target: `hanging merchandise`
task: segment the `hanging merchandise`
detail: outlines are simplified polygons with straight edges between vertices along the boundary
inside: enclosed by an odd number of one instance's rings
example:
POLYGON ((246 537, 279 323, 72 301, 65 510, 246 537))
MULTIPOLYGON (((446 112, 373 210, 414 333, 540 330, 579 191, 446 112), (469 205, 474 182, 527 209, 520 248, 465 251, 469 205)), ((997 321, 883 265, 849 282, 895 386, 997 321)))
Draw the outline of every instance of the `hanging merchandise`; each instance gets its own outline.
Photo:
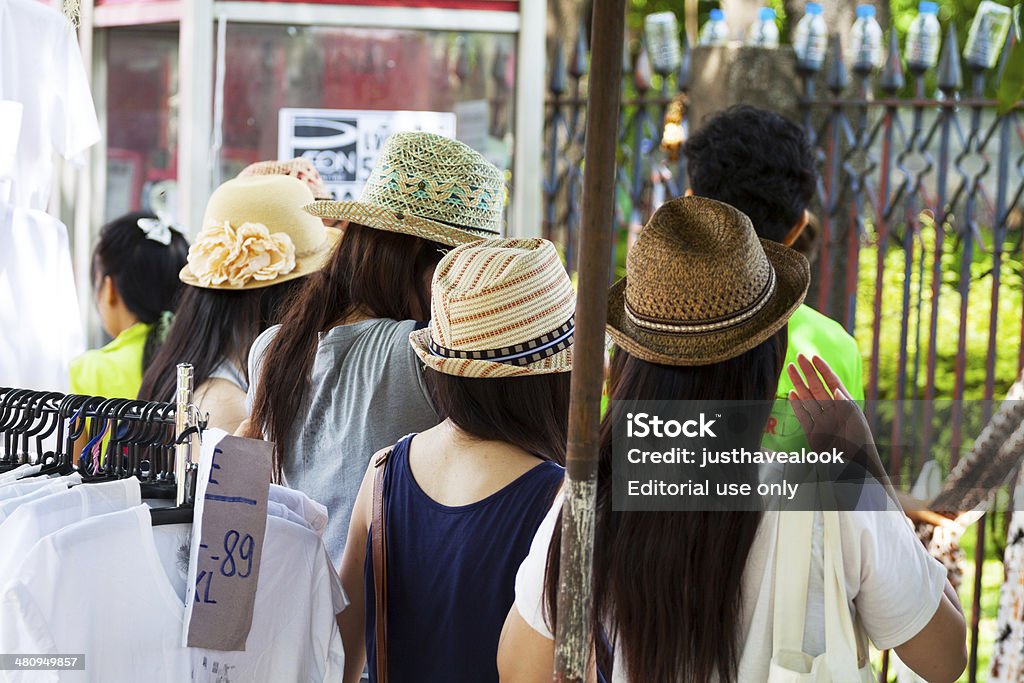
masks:
POLYGON ((6 331, 0 335, 0 386, 26 386, 54 391, 66 391, 68 384, 70 360, 85 351, 85 339, 72 271, 72 263, 67 231, 63 223, 42 211, 0 204, 0 243, 5 246, 0 252, 0 329, 6 331))
POLYGON ((62 13, 34 0, 0 0, 0 100, 19 102, 23 106, 22 123, 8 201, 16 206, 44 210, 48 204, 54 171, 52 160, 54 151, 70 161, 101 138, 94 107, 74 30, 62 13))
MULTIPOLYGON (((48 672, 48 681, 133 682, 142 680, 164 682, 341 681, 344 659, 336 618, 346 599, 319 535, 326 522, 326 510, 299 492, 269 484, 269 443, 226 436, 220 429, 203 433, 199 468, 192 467, 192 443, 202 431, 188 390, 179 391, 177 405, 0 388, 0 509, 8 511, 0 526, 0 652, 77 660, 73 666, 48 672), (199 629, 235 640, 205 647, 186 647, 183 640, 199 629), (248 500, 260 514, 247 527, 232 509, 248 500), (104 449, 87 447, 76 459, 72 445, 84 438, 99 444, 106 433, 112 436, 104 449), (218 515, 227 509, 228 531, 217 527, 218 515), (266 461, 260 473, 246 469, 261 457, 266 461), (88 582, 63 580, 69 568, 88 582), (190 607, 201 600, 209 610, 205 614, 190 607), (58 478, 32 480, 32 474, 52 474, 58 478), (207 557, 198 565, 195 551, 202 548, 207 557), (230 467, 226 452, 233 448, 237 456, 230 467), (196 480, 202 500, 193 502, 196 480), (249 602, 233 600, 247 593, 249 602)), ((2 681, 40 681, 37 671, 4 671, 2 681)), ((191 366, 179 366, 179 388, 190 386, 191 366)))

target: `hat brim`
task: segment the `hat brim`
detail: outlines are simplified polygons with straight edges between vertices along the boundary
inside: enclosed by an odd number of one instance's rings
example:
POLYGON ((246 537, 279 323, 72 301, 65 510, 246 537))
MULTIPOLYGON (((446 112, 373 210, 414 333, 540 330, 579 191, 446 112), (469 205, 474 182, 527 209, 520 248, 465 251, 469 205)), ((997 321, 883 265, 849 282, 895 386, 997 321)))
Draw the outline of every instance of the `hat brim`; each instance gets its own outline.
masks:
POLYGON ((630 320, 625 311, 626 277, 612 285, 609 294, 606 331, 615 343, 632 355, 649 362, 677 366, 692 366, 707 365, 734 358, 764 342, 781 329, 806 296, 810 280, 810 269, 807 260, 800 254, 778 243, 760 240, 768 258, 776 273, 777 283, 775 292, 761 311, 738 325, 720 330, 701 333, 666 333, 641 328, 630 320))
POLYGON ((317 201, 305 207, 306 212, 321 219, 345 220, 379 230, 406 234, 449 246, 456 246, 485 239, 501 238, 497 232, 452 226, 408 213, 403 214, 381 206, 357 201, 317 201))
POLYGON ((276 285, 303 277, 316 272, 321 269, 330 257, 342 236, 342 230, 325 226, 326 240, 324 248, 317 252, 308 256, 296 258, 296 264, 293 270, 272 280, 250 280, 242 286, 233 286, 227 283, 205 285, 200 282, 187 263, 179 273, 179 280, 188 285, 200 288, 230 291, 240 291, 264 288, 276 285))
POLYGON ((432 354, 428 347, 430 327, 410 332, 410 342, 416 354, 426 366, 438 372, 449 375, 473 378, 492 378, 533 376, 569 372, 572 368, 572 346, 538 362, 523 366, 480 360, 446 358, 432 354))

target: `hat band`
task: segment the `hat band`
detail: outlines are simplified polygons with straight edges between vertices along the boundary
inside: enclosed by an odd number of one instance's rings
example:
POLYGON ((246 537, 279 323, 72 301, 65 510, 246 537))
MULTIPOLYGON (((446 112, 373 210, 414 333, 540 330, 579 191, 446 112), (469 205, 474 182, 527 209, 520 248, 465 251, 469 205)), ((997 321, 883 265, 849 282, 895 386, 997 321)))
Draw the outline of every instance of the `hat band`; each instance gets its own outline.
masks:
POLYGON ((568 348, 573 344, 574 327, 574 316, 557 329, 529 341, 498 349, 486 350, 459 350, 448 348, 436 343, 431 335, 428 339, 428 347, 432 355, 445 358, 503 363, 512 365, 525 366, 543 360, 568 348))
POLYGON ((760 294, 751 305, 739 312, 722 319, 705 323, 660 323, 645 319, 632 310, 627 299, 624 303, 625 312, 628 319, 638 327, 651 331, 683 334, 715 331, 739 325, 755 315, 767 305, 775 291, 776 285, 776 277, 774 268, 769 268, 769 280, 760 294))
POLYGON ((312 249, 302 251, 295 254, 296 258, 304 258, 316 255, 323 252, 327 248, 328 244, 328 239, 327 241, 326 235, 324 241, 318 246, 312 249))

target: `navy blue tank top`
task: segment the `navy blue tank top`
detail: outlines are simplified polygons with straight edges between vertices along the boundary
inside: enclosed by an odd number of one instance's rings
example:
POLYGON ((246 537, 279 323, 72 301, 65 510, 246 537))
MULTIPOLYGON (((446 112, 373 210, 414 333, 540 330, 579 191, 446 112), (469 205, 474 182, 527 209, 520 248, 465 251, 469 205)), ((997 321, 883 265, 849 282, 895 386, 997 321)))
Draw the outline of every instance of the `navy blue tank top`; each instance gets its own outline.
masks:
MULTIPOLYGON (((564 469, 555 463, 543 462, 489 497, 461 507, 447 507, 430 498, 416 482, 409 465, 409 446, 414 434, 397 442, 390 457, 384 482, 387 548, 389 679, 394 683, 482 683, 498 681, 496 661, 498 640, 508 612, 513 604, 516 572, 529 551, 535 533, 552 502, 563 479, 564 469)), ((376 681, 375 610, 372 540, 368 541, 365 561, 366 629, 367 658, 370 681, 376 681)))

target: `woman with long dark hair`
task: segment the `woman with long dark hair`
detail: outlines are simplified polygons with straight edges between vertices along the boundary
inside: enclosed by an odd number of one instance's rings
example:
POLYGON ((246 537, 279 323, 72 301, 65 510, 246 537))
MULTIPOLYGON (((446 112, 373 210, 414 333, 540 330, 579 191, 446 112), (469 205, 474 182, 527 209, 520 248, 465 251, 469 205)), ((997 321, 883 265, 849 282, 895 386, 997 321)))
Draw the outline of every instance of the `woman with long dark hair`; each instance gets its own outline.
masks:
POLYGON ((246 417, 245 400, 249 386, 248 359, 250 347, 257 336, 277 321, 285 300, 302 279, 320 268, 341 234, 302 210, 315 199, 304 182, 281 174, 231 179, 212 194, 204 216, 204 227, 189 251, 188 262, 179 274, 184 285, 174 321, 159 352, 144 377, 138 397, 144 400, 173 401, 178 363, 189 363, 193 365, 197 404, 210 418, 209 426, 234 432, 246 417))
POLYGON ((317 217, 349 221, 343 236, 323 270, 311 276, 294 298, 280 324, 258 337, 250 353, 252 414, 243 432, 275 443, 276 476, 329 508, 330 520, 323 539, 335 564, 344 548, 352 507, 370 455, 412 431, 422 431, 438 423, 421 367, 408 343, 409 334, 430 315, 430 279, 439 260, 452 246, 499 234, 505 189, 501 172, 466 144, 427 133, 398 133, 387 140, 359 202, 318 202, 309 210, 317 217))
MULTIPOLYGON (((834 610, 862 628, 879 649, 895 648, 904 662, 930 681, 954 681, 966 665, 964 619, 944 569, 927 555, 899 510, 838 512, 838 534, 824 532, 825 512, 815 512, 808 555, 780 553, 778 530, 786 515, 803 514, 777 511, 629 512, 613 509, 612 428, 627 401, 756 401, 761 413, 751 416, 764 428, 785 357, 786 320, 804 298, 810 275, 805 259, 783 246, 757 239, 748 218, 730 206, 706 199, 686 198, 668 202, 653 215, 628 256, 626 277, 610 290, 608 332, 615 343, 610 376, 611 409, 602 424, 595 524, 592 627, 599 673, 614 683, 682 682, 696 683, 826 679, 805 677, 774 678, 777 665, 794 661, 774 661, 773 637, 776 611, 804 624, 795 640, 800 665, 826 655, 828 597, 838 593, 824 570, 838 543, 847 599, 834 610), (806 609, 775 598, 779 583, 803 572, 806 609)), ((516 579, 516 600, 504 626, 498 659, 502 682, 551 681, 559 567, 560 502, 556 502, 541 526, 516 579)), ((799 395, 790 397, 804 427, 822 428, 836 404, 848 408, 846 415, 864 419, 831 370, 821 360, 800 358, 800 371, 788 370, 799 395)), ((832 671, 833 680, 866 680, 866 651, 849 642, 850 670, 832 671)), ((744 447, 758 450, 760 428, 744 447)), ((823 443, 819 434, 812 434, 811 445, 823 443)))
POLYGON ((354 508, 340 574, 351 604, 339 617, 346 653, 346 683, 358 682, 368 651, 370 681, 417 681, 423 683, 484 683, 497 680, 496 651, 503 620, 513 600, 515 574, 563 478, 575 303, 571 283, 552 243, 536 240, 494 240, 457 247, 439 263, 434 281, 430 327, 413 333, 410 342, 427 370, 443 423, 403 438, 368 467, 354 508), (380 563, 373 554, 379 539, 385 539, 380 563))
POLYGON ((179 287, 177 273, 185 263, 188 245, 183 235, 153 214, 136 212, 121 217, 104 226, 94 249, 91 270, 97 308, 103 329, 113 339, 107 346, 89 351, 72 361, 70 368, 70 389, 74 393, 123 398, 134 398, 146 370, 151 364, 167 332, 179 287))

